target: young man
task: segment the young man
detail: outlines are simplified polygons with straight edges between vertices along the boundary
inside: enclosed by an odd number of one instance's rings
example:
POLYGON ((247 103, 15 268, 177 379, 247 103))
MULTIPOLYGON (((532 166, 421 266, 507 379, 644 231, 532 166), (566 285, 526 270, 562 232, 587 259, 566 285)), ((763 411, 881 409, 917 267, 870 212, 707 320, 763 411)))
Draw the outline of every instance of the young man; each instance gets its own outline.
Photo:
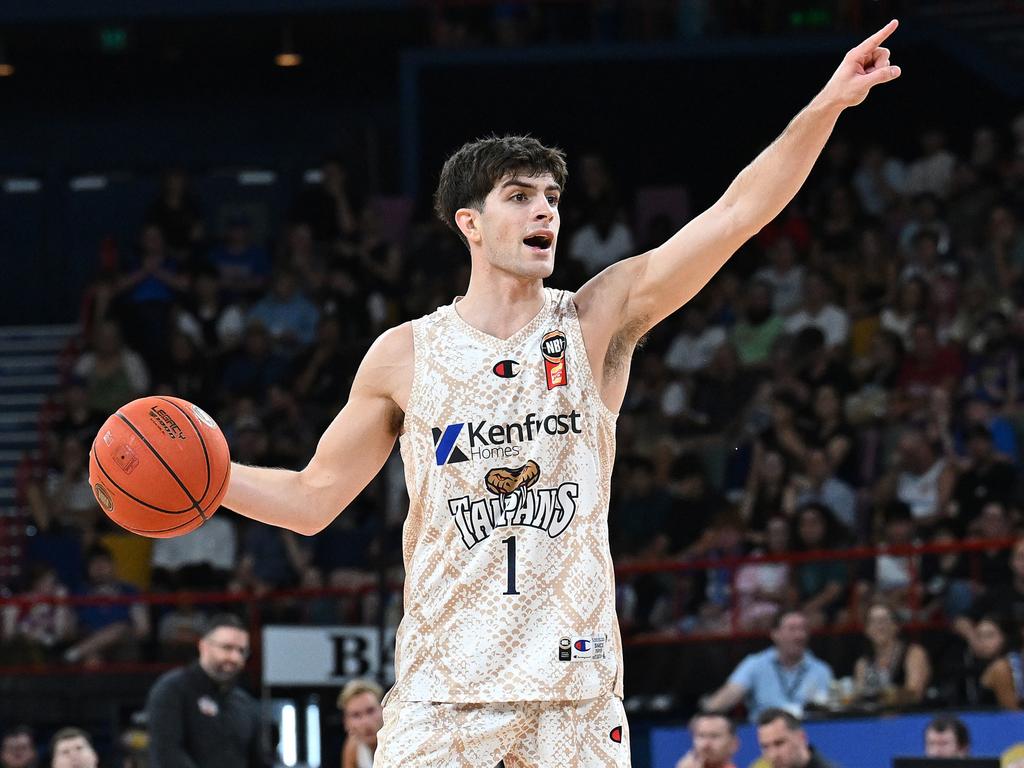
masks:
POLYGON ((800 720, 789 712, 778 708, 772 708, 762 712, 757 719, 757 736, 763 759, 773 768, 837 768, 833 764, 816 752, 809 742, 800 720))
POLYGON ((613 568, 608 546, 607 511, 616 417, 627 384, 633 348, 645 333, 692 298, 743 243, 773 219, 800 189, 843 109, 861 103, 871 88, 900 75, 881 43, 897 28, 894 21, 849 52, 825 87, 777 140, 735 179, 721 199, 657 249, 612 265, 573 294, 543 288, 551 273, 559 230, 559 198, 567 176, 563 154, 527 137, 490 138, 465 145, 445 162, 435 200, 437 211, 469 247, 472 269, 466 296, 424 318, 388 330, 371 346, 358 371, 347 403, 325 433, 311 462, 300 472, 235 465, 224 505, 253 519, 311 535, 325 527, 378 473, 399 438, 411 500, 403 538, 406 571, 405 614, 397 636, 395 685, 387 698, 376 768, 493 765, 503 758, 508 766, 628 766, 629 738, 621 702, 621 651, 614 608, 613 568))
POLYGON ((926 757, 952 758, 969 756, 971 743, 969 729, 957 716, 943 714, 933 718, 926 727, 924 737, 926 757))
POLYGON ((338 697, 338 707, 343 715, 346 737, 342 753, 341 768, 372 768, 374 764, 374 755, 378 742, 378 733, 383 725, 381 701, 383 696, 383 691, 379 685, 370 680, 355 679, 348 682, 343 688, 338 697))
POLYGON ((98 768, 98 757, 90 741, 89 735, 83 730, 72 727, 60 729, 55 733, 51 741, 51 768, 98 768))

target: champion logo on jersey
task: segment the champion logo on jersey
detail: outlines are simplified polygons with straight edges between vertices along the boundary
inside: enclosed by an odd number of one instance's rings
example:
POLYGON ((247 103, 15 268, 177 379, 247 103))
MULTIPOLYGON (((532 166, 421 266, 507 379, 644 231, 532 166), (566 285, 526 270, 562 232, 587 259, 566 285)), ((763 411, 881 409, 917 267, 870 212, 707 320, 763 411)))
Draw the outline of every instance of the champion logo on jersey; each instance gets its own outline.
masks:
POLYGON ((546 377, 548 390, 567 385, 567 373, 565 355, 567 343, 565 334, 559 330, 554 330, 545 334, 541 343, 542 352, 544 359, 546 377))
POLYGON ((610 732, 609 737, 613 742, 617 743, 621 743, 622 739, 622 726, 615 726, 610 732))
POLYGON ((589 641, 584 639, 582 639, 575 641, 574 646, 577 651, 584 653, 589 652, 591 645, 589 641))
POLYGON ((456 446, 456 441, 466 423, 458 423, 446 426, 444 430, 432 427, 432 433, 437 466, 441 466, 468 461, 468 457, 456 446))
POLYGON ((498 362, 493 366, 492 371, 495 375, 501 378, 513 378, 517 376, 521 370, 521 366, 519 362, 511 359, 507 359, 498 362))

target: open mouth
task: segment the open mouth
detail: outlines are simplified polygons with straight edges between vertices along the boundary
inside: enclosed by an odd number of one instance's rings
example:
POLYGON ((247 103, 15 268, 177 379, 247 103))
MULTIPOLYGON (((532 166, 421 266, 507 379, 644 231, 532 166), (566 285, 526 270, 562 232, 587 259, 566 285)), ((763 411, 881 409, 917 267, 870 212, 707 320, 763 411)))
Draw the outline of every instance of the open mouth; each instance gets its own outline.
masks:
POLYGON ((532 249, 540 251, 549 249, 553 241, 551 236, 543 234, 539 234, 524 239, 523 243, 532 249))

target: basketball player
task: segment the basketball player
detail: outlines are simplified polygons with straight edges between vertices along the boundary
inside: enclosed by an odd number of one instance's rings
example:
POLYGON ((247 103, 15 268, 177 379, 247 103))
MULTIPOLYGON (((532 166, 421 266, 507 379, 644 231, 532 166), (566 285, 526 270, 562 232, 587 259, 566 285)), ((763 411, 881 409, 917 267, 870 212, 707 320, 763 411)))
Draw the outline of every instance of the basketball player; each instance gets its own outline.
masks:
POLYGON ((253 519, 307 534, 317 533, 344 509, 378 472, 399 439, 411 502, 403 536, 406 611, 396 639, 396 683, 386 698, 375 768, 488 767, 503 759, 509 768, 587 768, 629 765, 629 737, 622 706, 621 646, 614 609, 613 567, 608 546, 607 513, 617 411, 624 397, 634 345, 650 328, 688 302, 742 244, 776 216, 799 190, 843 110, 863 101, 872 87, 900 76, 882 43, 897 27, 894 21, 849 52, 824 88, 765 151, 735 179, 718 202, 653 251, 614 264, 573 293, 543 287, 553 268, 566 166, 561 152, 524 137, 488 138, 465 145, 445 161, 436 195, 436 210, 469 247, 472 271, 465 296, 427 316, 393 328, 376 340, 360 365, 347 403, 324 434, 309 465, 300 472, 235 465, 224 505, 253 519))

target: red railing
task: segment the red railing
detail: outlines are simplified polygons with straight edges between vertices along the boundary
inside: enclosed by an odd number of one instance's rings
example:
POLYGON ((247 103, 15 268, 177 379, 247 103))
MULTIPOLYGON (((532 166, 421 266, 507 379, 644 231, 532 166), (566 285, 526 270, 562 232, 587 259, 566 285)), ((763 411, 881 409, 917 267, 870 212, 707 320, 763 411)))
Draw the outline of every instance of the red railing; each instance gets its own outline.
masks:
MULTIPOLYGON (((657 644, 719 642, 725 637, 731 640, 742 640, 764 636, 764 631, 743 630, 738 623, 738 595, 736 589, 736 574, 742 566, 773 563, 800 564, 835 560, 852 561, 870 559, 883 555, 917 557, 924 555, 966 554, 1007 550, 1015 544, 1015 538, 886 547, 855 547, 842 550, 805 552, 745 557, 708 558, 685 561, 657 561, 623 564, 615 569, 620 585, 636 576, 655 573, 678 574, 713 569, 731 569, 732 625, 726 633, 689 633, 667 630, 634 635, 625 640, 627 645, 643 646, 657 644)), ((325 598, 351 598, 381 592, 380 583, 354 588, 333 588, 277 590, 258 595, 252 593, 214 592, 149 593, 102 597, 66 596, 0 598, 0 613, 9 606, 19 607, 45 603, 70 606, 131 605, 142 603, 151 605, 238 606, 243 609, 251 628, 253 655, 258 669, 260 633, 266 608, 287 601, 308 601, 325 598)), ((106 664, 89 670, 70 666, 25 665, 1 667, 3 673, 32 675, 76 672, 160 671, 170 665, 157 663, 106 664)), ((817 629, 815 634, 838 635, 862 632, 857 610, 850 610, 850 622, 817 629)), ((910 622, 904 628, 911 632, 947 629, 946 617, 941 617, 910 622)), ((387 594, 402 590, 401 583, 391 582, 384 588, 387 594)), ((911 575, 919 588, 919 576, 915 567, 911 575)))

